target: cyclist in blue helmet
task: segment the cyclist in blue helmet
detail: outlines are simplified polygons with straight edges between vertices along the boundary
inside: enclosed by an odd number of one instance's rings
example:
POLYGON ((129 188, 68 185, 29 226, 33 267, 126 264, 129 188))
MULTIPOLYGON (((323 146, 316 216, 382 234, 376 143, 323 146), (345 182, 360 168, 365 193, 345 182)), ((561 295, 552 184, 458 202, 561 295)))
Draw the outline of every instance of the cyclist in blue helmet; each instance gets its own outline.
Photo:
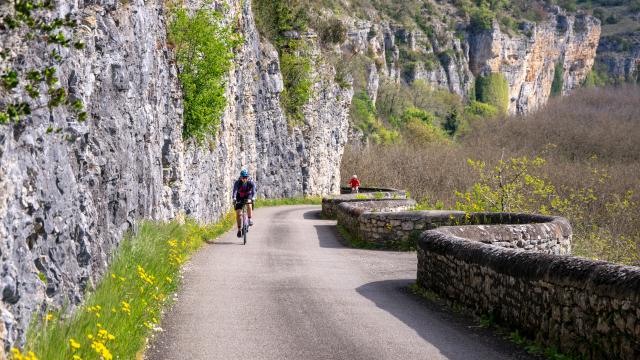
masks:
POLYGON ((242 169, 240 173, 240 177, 234 182, 232 197, 234 201, 234 208, 236 212, 236 220, 238 229, 237 236, 242 237, 241 228, 241 224, 242 208, 245 203, 247 203, 247 213, 249 220, 249 226, 253 225, 252 214, 252 204, 255 200, 256 196, 256 186, 254 181, 250 179, 248 171, 246 169, 242 169))

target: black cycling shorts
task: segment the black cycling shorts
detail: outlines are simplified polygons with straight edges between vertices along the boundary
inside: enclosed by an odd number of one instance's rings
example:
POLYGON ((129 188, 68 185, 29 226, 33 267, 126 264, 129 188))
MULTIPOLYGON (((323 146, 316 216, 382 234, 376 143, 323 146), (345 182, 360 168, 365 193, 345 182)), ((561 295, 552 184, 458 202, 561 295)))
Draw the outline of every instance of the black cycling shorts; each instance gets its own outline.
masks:
POLYGON ((244 204, 248 202, 250 200, 248 199, 237 199, 235 205, 235 210, 241 210, 244 204))

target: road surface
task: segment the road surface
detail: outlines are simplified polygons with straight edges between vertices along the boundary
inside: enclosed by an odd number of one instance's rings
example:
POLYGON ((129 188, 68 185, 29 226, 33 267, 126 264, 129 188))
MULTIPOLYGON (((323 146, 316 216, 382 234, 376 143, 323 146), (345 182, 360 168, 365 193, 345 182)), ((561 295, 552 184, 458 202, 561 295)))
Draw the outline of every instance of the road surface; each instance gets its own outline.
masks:
POLYGON ((356 359, 530 359, 523 350, 471 322, 409 292, 406 287, 415 281, 417 260, 415 252, 391 252, 345 248, 340 242, 334 221, 320 219, 320 206, 284 206, 257 209, 246 247, 235 235, 235 229, 198 252, 186 267, 182 286, 174 306, 162 320, 162 330, 152 341, 145 357, 152 360, 171 359, 356 359))

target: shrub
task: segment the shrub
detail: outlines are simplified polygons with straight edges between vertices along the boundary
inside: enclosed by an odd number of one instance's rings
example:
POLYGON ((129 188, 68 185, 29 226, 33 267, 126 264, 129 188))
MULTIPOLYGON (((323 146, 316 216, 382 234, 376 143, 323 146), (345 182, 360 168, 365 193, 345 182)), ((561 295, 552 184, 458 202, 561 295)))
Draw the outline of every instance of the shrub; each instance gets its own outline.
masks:
POLYGON ((470 20, 469 29, 472 32, 480 32, 492 29, 495 15, 492 11, 485 7, 480 7, 471 11, 471 16, 470 20))
POLYGON ((475 84, 476 94, 476 100, 489 104, 497 108, 502 113, 506 113, 509 105, 509 89, 507 81, 501 73, 493 73, 486 76, 479 76, 476 80, 475 84))
POLYGON ((557 96, 562 95, 564 83, 563 82, 564 69, 561 61, 560 63, 555 64, 554 71, 554 75, 551 87, 551 96, 557 96))
POLYGON ((295 125, 300 124, 304 119, 303 108, 310 98, 312 91, 311 66, 311 61, 308 57, 300 56, 287 52, 283 52, 280 57, 281 65, 281 69, 284 85, 284 89, 281 95, 281 102, 290 119, 290 124, 295 125))
POLYGON ((172 18, 169 27, 169 40, 173 43, 184 97, 184 114, 183 137, 188 138, 193 138, 200 142, 208 135, 215 136, 221 117, 226 106, 225 89, 225 78, 232 64, 233 50, 242 40, 234 33, 231 27, 222 25, 222 13, 206 9, 198 9, 191 16, 185 8, 173 8, 172 18))
POLYGON ((332 19, 322 24, 320 29, 319 29, 321 41, 324 43, 339 44, 343 43, 346 39, 347 30, 344 24, 340 20, 336 18, 332 18, 332 19))
POLYGON ((283 77, 284 89, 280 96, 281 104, 288 116, 290 126, 300 125, 304 120, 303 107, 310 99, 312 92, 312 81, 311 77, 312 63, 305 40, 300 38, 300 33, 307 30, 309 25, 308 4, 300 0, 253 0, 253 6, 256 16, 256 24, 260 32, 273 41, 278 50, 281 70, 283 77))

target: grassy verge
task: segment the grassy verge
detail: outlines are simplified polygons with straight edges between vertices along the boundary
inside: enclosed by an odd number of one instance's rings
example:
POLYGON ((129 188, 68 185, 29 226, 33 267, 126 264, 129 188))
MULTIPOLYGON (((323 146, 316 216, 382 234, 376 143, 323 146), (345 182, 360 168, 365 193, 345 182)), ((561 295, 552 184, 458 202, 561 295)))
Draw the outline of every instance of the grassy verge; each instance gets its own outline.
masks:
POLYGON ((257 199, 255 204, 255 208, 265 207, 270 206, 293 205, 322 205, 322 196, 309 196, 311 197, 295 198, 271 199, 257 199))
POLYGON ((175 221, 165 223, 143 222, 137 234, 128 234, 120 244, 111 264, 95 290, 87 296, 83 306, 70 314, 64 311, 47 313, 43 318, 34 320, 27 337, 27 343, 23 351, 13 350, 12 359, 111 359, 115 358, 126 359, 140 358, 147 339, 152 332, 158 329, 162 309, 167 306, 178 287, 180 266, 207 240, 213 239, 230 229, 235 220, 230 212, 217 224, 201 226, 191 219, 182 224, 175 221))

